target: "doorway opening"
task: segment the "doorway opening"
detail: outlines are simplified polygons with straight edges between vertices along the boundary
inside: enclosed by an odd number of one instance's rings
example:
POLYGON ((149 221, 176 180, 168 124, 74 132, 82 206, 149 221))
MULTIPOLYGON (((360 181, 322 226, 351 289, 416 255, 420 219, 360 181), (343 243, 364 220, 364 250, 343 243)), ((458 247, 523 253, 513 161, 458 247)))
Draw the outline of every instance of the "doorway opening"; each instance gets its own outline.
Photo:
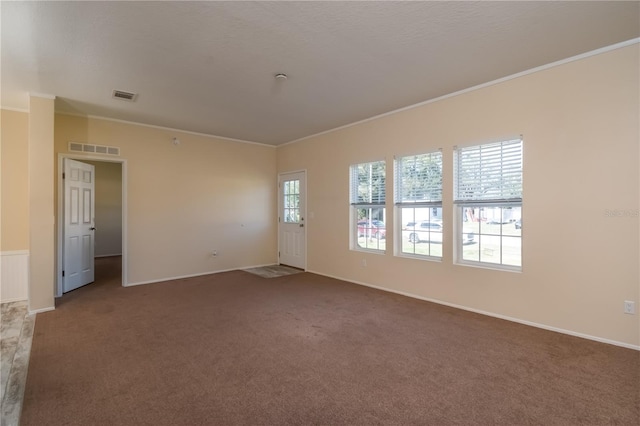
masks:
MULTIPOLYGON (((67 237, 68 227, 65 223, 65 215, 72 217, 70 206, 73 198, 65 188, 65 180, 62 175, 65 170, 65 163, 70 163, 75 160, 95 170, 93 181, 95 182, 95 208, 91 208, 86 219, 92 220, 91 235, 84 237, 85 244, 92 243, 90 265, 82 268, 94 270, 96 261, 103 270, 105 265, 111 265, 121 277, 121 286, 127 286, 127 228, 126 201, 127 175, 126 160, 118 158, 106 158, 88 155, 59 154, 58 160, 57 211, 57 252, 55 296, 59 297, 71 288, 66 280, 67 273, 64 268, 69 267, 70 258, 64 256, 74 256, 69 251, 69 242, 67 237)), ((82 210, 84 206, 79 209, 84 214, 82 210)), ((93 282, 93 276, 89 279, 93 282)))

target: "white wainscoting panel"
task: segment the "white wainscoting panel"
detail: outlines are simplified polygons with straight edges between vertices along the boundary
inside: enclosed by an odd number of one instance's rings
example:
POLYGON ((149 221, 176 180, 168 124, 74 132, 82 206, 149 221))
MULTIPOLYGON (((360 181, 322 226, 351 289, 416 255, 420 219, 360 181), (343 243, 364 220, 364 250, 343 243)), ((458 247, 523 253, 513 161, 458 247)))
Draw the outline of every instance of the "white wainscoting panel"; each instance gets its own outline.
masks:
POLYGON ((0 252, 1 263, 0 266, 0 303, 19 301, 28 299, 29 263, 29 250, 21 250, 19 251, 8 251, 0 252))

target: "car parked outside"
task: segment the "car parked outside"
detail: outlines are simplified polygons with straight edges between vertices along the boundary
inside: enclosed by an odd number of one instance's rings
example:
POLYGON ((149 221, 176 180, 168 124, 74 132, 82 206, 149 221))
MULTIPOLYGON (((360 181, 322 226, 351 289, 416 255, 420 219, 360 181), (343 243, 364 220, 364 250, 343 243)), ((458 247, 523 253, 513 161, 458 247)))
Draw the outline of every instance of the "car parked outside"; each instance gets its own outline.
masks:
POLYGON ((358 233, 358 237, 369 237, 379 239, 384 239, 386 236, 386 230, 384 222, 377 220, 369 220, 365 219, 357 222, 358 233))
POLYGON ((423 221, 419 222, 409 222, 403 229, 403 237, 408 238, 409 242, 413 243, 426 242, 433 242, 442 243, 442 234, 443 230, 442 223, 437 221, 423 221))

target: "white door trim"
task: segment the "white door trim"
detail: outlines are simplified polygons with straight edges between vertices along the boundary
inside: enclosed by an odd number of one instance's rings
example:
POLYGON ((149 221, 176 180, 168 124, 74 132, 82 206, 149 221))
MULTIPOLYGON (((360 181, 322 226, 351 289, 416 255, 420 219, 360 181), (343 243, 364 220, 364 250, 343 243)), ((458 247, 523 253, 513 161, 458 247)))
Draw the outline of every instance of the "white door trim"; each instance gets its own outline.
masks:
POLYGON ((59 153, 58 158, 57 181, 57 207, 56 226, 57 230, 56 239, 56 256, 57 260, 56 267, 56 283, 54 291, 55 297, 62 297, 63 287, 62 271, 63 269, 63 248, 64 204, 64 183, 62 178, 62 174, 64 170, 64 159, 67 158, 80 161, 85 160, 107 162, 113 162, 122 164, 122 285, 126 286, 128 283, 127 273, 128 269, 127 240, 127 160, 120 158, 109 158, 88 154, 59 153))
POLYGON ((276 251, 277 255, 277 264, 280 265, 280 258, 279 254, 280 250, 280 228, 281 224, 280 215, 280 210, 282 201, 282 194, 280 186, 283 176, 298 173, 304 173, 304 185, 303 189, 305 197, 305 201, 301 213, 302 217, 307 218, 305 221, 304 231, 304 242, 305 246, 304 251, 304 267, 302 268, 305 272, 307 269, 307 252, 308 247, 307 240, 308 234, 307 229, 309 223, 307 213, 308 196, 307 189, 307 183, 308 177, 306 169, 299 169, 301 170, 296 170, 278 173, 276 185, 277 189, 277 205, 276 218, 278 219, 277 228, 277 247, 276 251))

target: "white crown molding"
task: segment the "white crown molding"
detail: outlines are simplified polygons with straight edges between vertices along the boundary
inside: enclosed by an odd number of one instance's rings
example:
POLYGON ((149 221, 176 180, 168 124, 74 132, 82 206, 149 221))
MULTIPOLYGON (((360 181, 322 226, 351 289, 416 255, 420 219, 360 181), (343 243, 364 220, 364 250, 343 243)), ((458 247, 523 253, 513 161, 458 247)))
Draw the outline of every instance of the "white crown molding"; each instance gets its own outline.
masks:
POLYGON ((281 144, 276 146, 280 147, 304 141, 319 136, 361 124, 412 109, 471 92, 502 83, 514 79, 556 67, 587 58, 640 43, 640 38, 635 38, 630 40, 618 43, 564 59, 517 73, 485 83, 474 86, 408 106, 374 116, 338 127, 320 132, 281 144))
POLYGON ((54 112, 57 114, 71 116, 94 119, 107 121, 150 128, 161 130, 176 132, 198 136, 234 142, 256 145, 271 148, 275 148, 275 145, 266 144, 257 142, 238 139, 197 132, 186 130, 167 127, 156 125, 142 123, 131 121, 100 116, 65 112, 54 112))

